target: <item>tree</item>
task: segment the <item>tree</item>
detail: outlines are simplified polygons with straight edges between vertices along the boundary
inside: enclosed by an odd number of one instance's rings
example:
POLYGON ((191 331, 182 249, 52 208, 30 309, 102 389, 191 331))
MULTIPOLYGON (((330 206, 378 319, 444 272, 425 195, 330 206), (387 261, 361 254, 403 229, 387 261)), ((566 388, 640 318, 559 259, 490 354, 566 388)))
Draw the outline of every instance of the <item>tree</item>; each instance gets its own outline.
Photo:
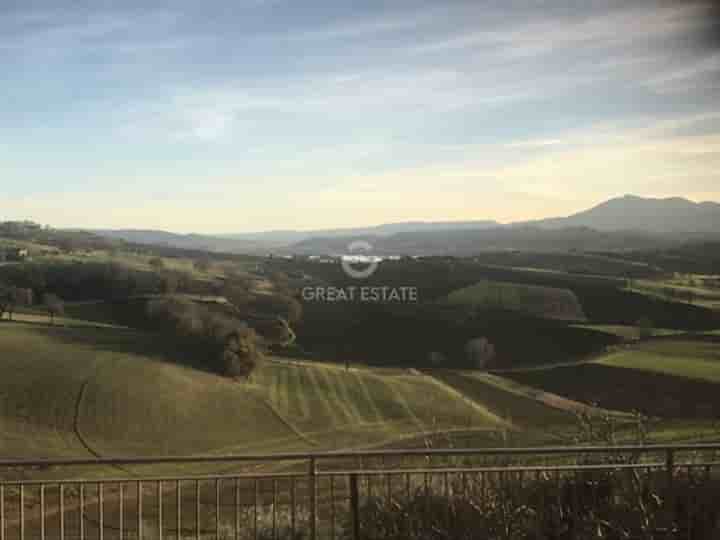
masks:
POLYGON ((164 260, 162 258, 158 257, 152 257, 148 262, 148 263, 153 269, 158 270, 163 269, 165 266, 164 260))
POLYGON ((13 315, 17 306, 30 305, 33 303, 33 290, 19 287, 11 286, 9 287, 5 287, 0 293, 0 317, 7 311, 10 320, 13 320, 13 315))
POLYGON ((205 273, 211 269, 211 261, 206 258, 198 259, 193 262, 193 266, 197 271, 205 273))
POLYGON ((226 283, 221 292, 224 297, 239 310, 242 312, 246 311, 252 300, 252 296, 248 289, 241 284, 234 283, 226 283))
POLYGON ((481 337, 468 341, 465 347, 465 353, 470 366, 480 369, 485 369, 494 361, 496 354, 494 345, 485 337, 481 337))
POLYGON ((641 339, 646 339, 653 336, 653 324, 652 320, 645 316, 639 319, 636 324, 637 324, 638 337, 641 339))
POLYGON ((686 296, 688 303, 693 304, 694 302, 695 296, 693 291, 691 290, 687 290, 686 292, 686 296))
POLYGON ((50 318, 51 324, 54 324, 54 317, 64 314, 64 304, 61 298, 54 294, 50 293, 46 293, 43 298, 43 303, 48 314, 50 318))
POLYGON ((4 316, 5 312, 10 312, 10 307, 12 299, 10 292, 10 287, 0 285, 0 320, 4 316))
POLYGON ((428 353, 428 362, 434 367, 439 367, 443 366, 446 362, 446 358, 444 354, 440 352, 436 351, 432 351, 428 353))
POLYGON ((257 366, 259 357, 255 342, 256 342, 254 332, 246 326, 239 326, 226 337, 225 341, 225 345, 221 354, 222 358, 223 371, 228 377, 248 379, 251 374, 257 366))
POLYGON ((260 314, 277 316, 281 317, 291 324, 299 322, 302 316, 302 306, 296 299, 288 296, 277 294, 256 294, 252 300, 250 307, 255 311, 260 314))
POLYGON ((162 276, 161 283, 161 289, 162 293, 167 294, 174 294, 178 291, 179 287, 179 279, 175 274, 171 273, 166 273, 162 276))
POLYGON ((256 346, 257 337, 254 331, 236 319, 214 312, 189 300, 180 298, 162 298, 150 301, 147 306, 147 315, 155 324, 175 342, 180 341, 190 349, 195 351, 201 357, 210 361, 209 367, 213 370, 233 378, 248 378, 257 365, 260 355, 256 346))

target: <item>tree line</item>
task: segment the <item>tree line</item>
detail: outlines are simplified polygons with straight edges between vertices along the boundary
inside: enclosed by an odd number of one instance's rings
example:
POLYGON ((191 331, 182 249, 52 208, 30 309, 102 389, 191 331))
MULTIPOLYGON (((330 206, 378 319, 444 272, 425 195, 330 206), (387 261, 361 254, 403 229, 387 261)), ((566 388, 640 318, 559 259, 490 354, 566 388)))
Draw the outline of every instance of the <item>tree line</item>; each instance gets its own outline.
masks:
MULTIPOLYGON (((7 312, 9 320, 13 320, 13 317, 18 308, 30 306, 34 305, 34 294, 33 289, 6 285, 0 283, 0 319, 2 319, 7 312)), ((60 297, 51 293, 44 293, 42 299, 42 305, 50 318, 50 322, 54 323, 55 316, 64 314, 64 303, 60 297)))

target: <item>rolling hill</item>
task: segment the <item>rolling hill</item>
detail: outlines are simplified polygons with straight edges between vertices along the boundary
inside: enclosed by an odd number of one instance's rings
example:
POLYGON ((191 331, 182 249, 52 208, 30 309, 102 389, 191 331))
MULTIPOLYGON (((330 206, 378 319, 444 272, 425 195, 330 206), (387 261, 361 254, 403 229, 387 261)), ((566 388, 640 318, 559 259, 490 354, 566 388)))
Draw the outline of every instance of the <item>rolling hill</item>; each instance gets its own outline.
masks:
POLYGON ((505 424, 485 407, 454 401, 447 389, 430 378, 399 370, 342 369, 338 367, 269 360, 247 385, 169 362, 150 335, 123 328, 79 326, 65 327, 34 323, 2 322, 0 330, 0 457, 52 457, 90 455, 98 456, 262 452, 340 448, 382 444, 400 438, 453 429, 496 430, 505 424))

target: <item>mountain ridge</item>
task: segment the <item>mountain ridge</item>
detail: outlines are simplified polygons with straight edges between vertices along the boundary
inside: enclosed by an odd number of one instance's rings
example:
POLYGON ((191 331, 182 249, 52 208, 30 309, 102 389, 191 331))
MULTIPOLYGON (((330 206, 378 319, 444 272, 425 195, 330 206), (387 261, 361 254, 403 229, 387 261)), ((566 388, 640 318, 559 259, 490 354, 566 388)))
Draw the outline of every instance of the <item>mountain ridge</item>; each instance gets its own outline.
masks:
POLYGON ((364 227, 323 229, 304 231, 292 229, 209 235, 192 233, 181 234, 149 229, 91 230, 94 234, 138 243, 167 245, 175 247, 237 253, 261 253, 271 251, 287 253, 303 253, 313 250, 324 253, 336 252, 338 247, 354 239, 365 239, 384 246, 383 251, 406 253, 402 250, 422 254, 448 253, 447 246, 442 246, 443 236, 447 243, 456 244, 459 238, 465 236, 487 243, 483 248, 506 249, 532 249, 532 238, 541 239, 546 250, 553 247, 553 232, 557 238, 557 249, 582 249, 589 243, 600 240, 607 249, 625 249, 629 247, 656 247, 670 240, 676 242, 698 237, 702 239, 720 236, 720 204, 712 201, 694 202, 681 197, 647 198, 634 195, 625 195, 606 200, 588 209, 566 216, 504 224, 491 220, 441 221, 408 221, 364 227))

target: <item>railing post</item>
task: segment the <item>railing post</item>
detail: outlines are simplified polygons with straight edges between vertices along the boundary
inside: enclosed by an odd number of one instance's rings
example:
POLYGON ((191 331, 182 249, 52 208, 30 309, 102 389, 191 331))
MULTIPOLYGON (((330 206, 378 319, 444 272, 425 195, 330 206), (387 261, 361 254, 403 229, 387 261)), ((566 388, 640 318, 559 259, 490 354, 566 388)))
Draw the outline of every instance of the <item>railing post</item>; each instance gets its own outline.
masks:
POLYGON ((666 451, 666 461, 665 465, 666 473, 666 489, 667 491, 665 499, 666 513, 668 521, 668 527, 672 527, 675 519, 675 510, 674 475, 675 459, 674 450, 669 447, 666 451))
POLYGON ((309 472, 310 494, 310 536, 311 540, 317 540, 317 466, 315 457, 311 455, 309 462, 309 472))
POLYGON ((352 524, 352 529, 353 533, 352 538, 354 540, 360 540, 360 527, 359 502, 358 475, 355 473, 349 475, 350 491, 350 500, 352 524))
POLYGON ((670 493, 672 492, 674 485, 674 449, 666 449, 666 477, 667 487, 670 493))

